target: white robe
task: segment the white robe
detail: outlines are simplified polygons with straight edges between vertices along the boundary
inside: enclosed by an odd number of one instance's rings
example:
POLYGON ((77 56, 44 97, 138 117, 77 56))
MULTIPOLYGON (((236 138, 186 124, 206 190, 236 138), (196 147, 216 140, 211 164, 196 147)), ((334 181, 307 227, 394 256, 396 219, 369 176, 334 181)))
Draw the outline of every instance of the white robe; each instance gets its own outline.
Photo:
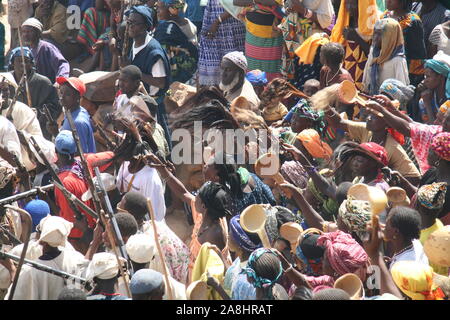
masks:
MULTIPOLYGON (((56 300, 64 287, 71 286, 81 288, 81 285, 71 280, 67 280, 52 274, 39 270, 27 265, 23 265, 17 285, 13 300, 56 300)), ((63 250, 59 256, 51 260, 45 260, 37 259, 36 262, 67 273, 81 277, 83 277, 89 261, 85 259, 82 254, 76 251, 68 250, 63 250)), ((8 299, 11 288, 10 287, 6 296, 4 300, 8 299)))

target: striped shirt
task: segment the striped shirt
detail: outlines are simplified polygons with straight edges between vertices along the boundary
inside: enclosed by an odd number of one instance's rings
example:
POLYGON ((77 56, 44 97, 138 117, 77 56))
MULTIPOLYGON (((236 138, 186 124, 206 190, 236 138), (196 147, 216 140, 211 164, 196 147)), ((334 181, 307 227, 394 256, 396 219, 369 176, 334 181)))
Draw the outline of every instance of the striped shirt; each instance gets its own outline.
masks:
POLYGON ((447 10, 441 3, 437 3, 436 7, 430 12, 422 14, 421 12, 422 8, 422 3, 418 2, 414 2, 412 7, 412 11, 413 11, 419 15, 422 21, 424 30, 424 38, 427 43, 429 38, 432 31, 436 26, 445 22, 450 19, 450 10, 447 10))

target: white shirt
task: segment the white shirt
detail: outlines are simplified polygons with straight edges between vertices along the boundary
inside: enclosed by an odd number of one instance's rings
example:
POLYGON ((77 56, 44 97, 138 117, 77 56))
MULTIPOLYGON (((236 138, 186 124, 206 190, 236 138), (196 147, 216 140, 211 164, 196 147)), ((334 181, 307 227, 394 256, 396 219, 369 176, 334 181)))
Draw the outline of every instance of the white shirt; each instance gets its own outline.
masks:
POLYGON ((152 205, 154 212, 156 221, 160 221, 164 220, 166 209, 164 198, 164 191, 161 179, 160 178, 156 169, 146 166, 136 173, 134 174, 129 173, 128 168, 129 162, 125 161, 121 166, 118 173, 116 183, 117 187, 121 192, 136 191, 140 193, 151 200, 152 205))
MULTIPOLYGON (((164 64, 162 59, 160 59, 153 65, 152 70, 152 77, 158 78, 167 76, 165 72, 164 64)), ((145 41, 145 42, 142 46, 136 47, 135 48, 135 44, 133 41, 132 52, 132 60, 134 60, 135 56, 143 49, 144 49, 151 40, 153 37, 149 34, 147 34, 145 41)), ((149 94, 150 96, 154 96, 158 93, 159 89, 159 88, 154 86, 150 86, 149 90, 149 94)))
POLYGON ((18 160, 22 162, 22 157, 21 146, 20 141, 16 132, 16 129, 12 122, 10 122, 5 116, 0 116, 0 146, 6 149, 11 153, 16 155, 18 158, 18 160))
POLYGON ((429 265, 428 259, 423 249, 423 247, 419 240, 416 239, 412 241, 413 247, 408 250, 405 251, 398 255, 395 255, 392 259, 389 268, 390 270, 396 262, 401 261, 414 261, 425 265, 429 265))

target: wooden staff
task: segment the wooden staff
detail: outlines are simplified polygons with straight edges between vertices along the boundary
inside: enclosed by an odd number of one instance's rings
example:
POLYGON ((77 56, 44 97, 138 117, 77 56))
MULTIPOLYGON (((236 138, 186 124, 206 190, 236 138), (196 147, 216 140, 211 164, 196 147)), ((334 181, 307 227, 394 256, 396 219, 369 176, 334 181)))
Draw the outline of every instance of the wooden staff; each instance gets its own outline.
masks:
POLYGON ((22 33, 18 32, 19 43, 21 48, 21 54, 23 69, 23 73, 25 80, 25 86, 28 104, 28 105, 31 109, 32 105, 32 101, 30 92, 29 87, 27 74, 25 60, 24 54, 22 41, 21 34, 22 33))
POLYGON ((173 300, 173 296, 172 289, 170 283, 167 266, 165 261, 165 257, 161 248, 158 236, 156 224, 155 217, 151 201, 148 197, 147 199, 147 206, 150 213, 151 223, 152 221, 153 230, 155 241, 160 258, 163 265, 164 276, 166 281, 169 299, 169 300, 173 300))
MULTIPOLYGON (((18 265, 16 271, 13 281, 8 299, 8 300, 12 300, 13 299, 16 288, 20 274, 21 269, 23 265, 27 251, 29 243, 30 236, 31 234, 31 230, 27 230, 26 236, 18 265)), ((20 213, 21 219, 23 219, 30 227, 32 224, 32 220, 30 215, 25 210, 13 207, 14 209, 20 213)), ((11 209, 11 206, 7 206, 10 207, 11 209)))

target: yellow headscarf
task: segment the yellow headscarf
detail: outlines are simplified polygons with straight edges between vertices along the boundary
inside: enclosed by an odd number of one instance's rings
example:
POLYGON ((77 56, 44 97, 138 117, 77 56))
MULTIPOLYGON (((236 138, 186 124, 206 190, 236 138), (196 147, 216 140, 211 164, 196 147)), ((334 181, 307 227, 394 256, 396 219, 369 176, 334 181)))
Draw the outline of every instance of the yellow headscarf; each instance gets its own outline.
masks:
POLYGON ((441 289, 434 284, 433 279, 433 269, 429 266, 413 261, 399 261, 392 266, 391 274, 395 283, 401 290, 406 295, 414 300, 443 300, 444 295, 441 289))
POLYGON ((372 64, 376 63, 380 65, 389 60, 390 60, 391 56, 395 49, 401 45, 404 45, 403 31, 399 23, 395 20, 391 18, 385 18, 377 21, 374 28, 377 30, 381 30, 383 39, 381 48, 379 56, 373 59, 372 64))
MULTIPOLYGON (((373 33, 373 28, 375 23, 378 19, 378 10, 376 0, 358 0, 358 31, 362 36, 371 37, 373 33)), ((344 44, 345 40, 343 34, 344 29, 349 26, 350 18, 350 14, 346 8, 346 0, 342 0, 340 5, 340 9, 338 14, 338 18, 334 27, 332 31, 330 41, 339 43, 344 44)))

